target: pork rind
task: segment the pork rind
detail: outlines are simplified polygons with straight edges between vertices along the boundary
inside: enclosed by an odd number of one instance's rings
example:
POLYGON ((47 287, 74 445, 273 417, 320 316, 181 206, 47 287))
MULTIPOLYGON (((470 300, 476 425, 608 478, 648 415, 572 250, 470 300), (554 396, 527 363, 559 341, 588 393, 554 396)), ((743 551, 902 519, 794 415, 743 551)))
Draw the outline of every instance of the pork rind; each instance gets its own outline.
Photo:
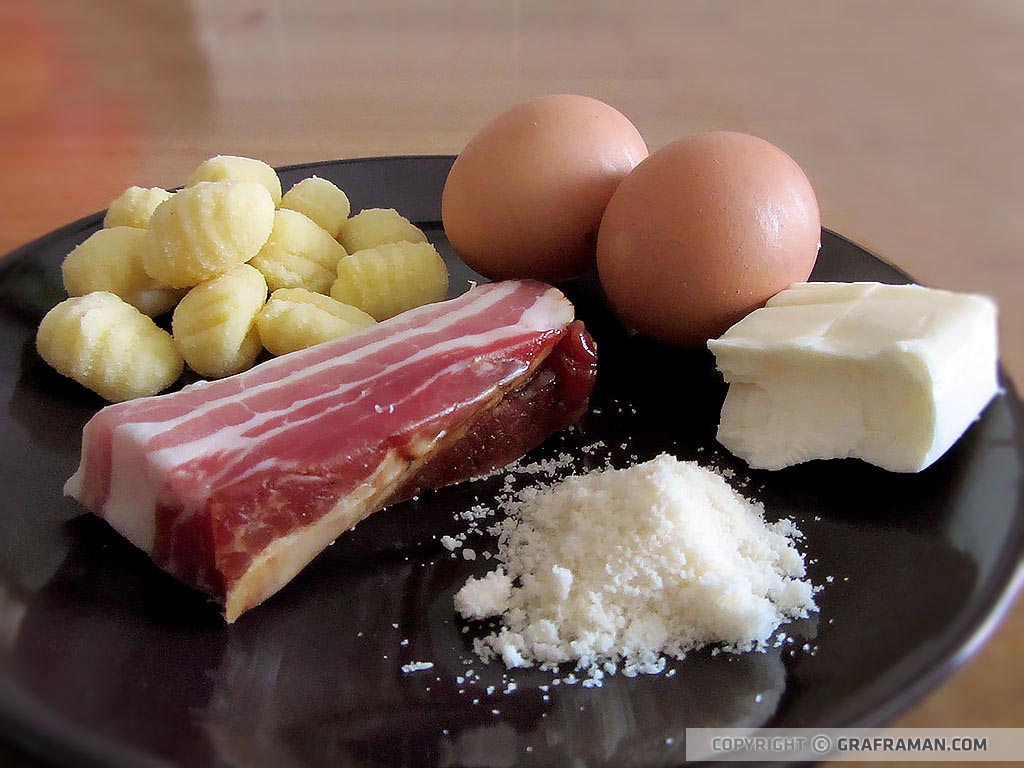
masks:
POLYGON ((300 288, 282 288, 273 292, 269 300, 258 316, 256 322, 263 345, 271 354, 282 355, 330 340, 350 335, 374 324, 374 318, 357 308, 337 301, 327 296, 300 288))
POLYGON ((187 180, 186 185, 190 187, 202 182, 211 182, 227 180, 256 182, 265 187, 271 195, 275 207, 282 201, 282 187, 276 171, 270 165, 255 159, 245 157, 220 155, 209 159, 200 164, 187 180))
POLYGON ((143 246, 143 263, 145 271, 158 282, 169 287, 190 287, 230 270, 255 256, 268 239, 274 224, 274 204, 270 194, 263 185, 250 181, 199 182, 177 193, 154 211, 143 246))
POLYGON ((263 347, 254 323, 267 298, 267 284, 261 273, 254 267, 244 264, 229 272, 195 286, 181 301, 173 314, 172 327, 174 338, 190 368, 206 377, 217 378, 236 374, 251 367, 263 347))
POLYGON ((446 297, 448 288, 448 273, 445 263, 431 243, 398 242, 356 252, 341 259, 337 266, 337 278, 331 289, 331 297, 338 301, 355 306, 380 321, 421 305, 442 300, 446 297))
POLYGON ((337 238, 350 212, 350 202, 345 193, 331 182, 314 176, 300 181, 288 190, 281 199, 280 208, 296 211, 305 215, 334 237, 337 238))
POLYGON ((338 239, 348 253, 376 247, 383 244, 402 242, 422 243, 427 240, 424 233, 394 209, 375 209, 364 210, 347 220, 341 229, 338 239))
POLYGON ((40 356, 61 374, 73 379, 112 403, 140 397, 154 395, 171 386, 181 375, 183 368, 182 357, 170 334, 160 328, 148 317, 113 293, 97 290, 84 296, 70 298, 54 307, 43 319, 37 333, 36 344, 40 356))
POLYGON ((343 247, 327 232, 302 213, 291 210, 282 209, 275 212, 273 228, 270 237, 250 263, 263 274, 271 291, 283 288, 302 288, 326 294, 335 280, 337 263, 346 253, 343 247))
POLYGON ((163 287, 145 272, 142 261, 142 244, 147 230, 131 227, 117 226, 97 231, 77 247, 66 257, 62 265, 63 283, 70 297, 83 296, 94 291, 105 291, 115 294, 148 316, 156 316, 172 309, 183 294, 183 290, 163 287))
POLYGON ((103 221, 103 226, 107 228, 123 226, 147 229, 149 221, 154 210, 173 195, 169 192, 161 188, 144 188, 136 186, 131 186, 110 204, 103 221))

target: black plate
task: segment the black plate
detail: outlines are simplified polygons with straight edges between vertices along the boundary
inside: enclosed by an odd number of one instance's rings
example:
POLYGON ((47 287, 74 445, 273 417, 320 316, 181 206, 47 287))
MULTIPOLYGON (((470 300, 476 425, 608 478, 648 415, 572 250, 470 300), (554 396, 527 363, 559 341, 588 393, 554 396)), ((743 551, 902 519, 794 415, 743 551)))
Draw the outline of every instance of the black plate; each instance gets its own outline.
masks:
MULTIPOLYGON (((603 438, 615 463, 665 452, 735 470, 773 518, 792 515, 804 531, 814 582, 824 583, 819 616, 785 628, 798 640, 762 655, 692 654, 667 677, 612 678, 602 690, 560 685, 545 694, 537 688, 553 676, 533 671, 510 672, 519 689, 504 695, 503 667, 472 662, 480 682, 458 684, 474 655, 450 602, 462 580, 488 566, 450 557, 436 539, 460 529, 452 514, 495 493, 500 478, 438 492, 377 514, 338 541, 277 596, 230 627, 201 596, 178 585, 106 526, 61 495, 62 484, 77 466, 81 426, 101 404, 97 398, 49 370, 33 352, 34 330, 45 311, 62 298, 59 265, 64 255, 101 224, 96 214, 22 248, 0 264, 0 390, 4 449, 0 457, 0 722, 7 737, 50 760, 77 765, 161 764, 265 766, 375 764, 508 765, 512 764, 665 765, 683 762, 683 730, 689 726, 842 726, 883 724, 911 704, 975 651, 1011 598, 1024 549, 1021 406, 1010 385, 946 457, 920 475, 893 475, 853 461, 815 463, 776 473, 750 472, 716 446, 713 436, 724 388, 707 353, 682 351, 627 335, 611 316, 593 278, 566 287, 599 342, 602 365, 592 410, 578 432, 548 442, 538 457, 603 438), (404 675, 400 667, 413 660, 433 661, 432 671, 404 675)), ((347 190, 355 207, 394 206, 424 227, 452 265, 453 294, 476 277, 452 256, 438 221, 440 192, 452 158, 416 157, 346 161, 283 169, 285 187, 314 172, 347 190)), ((826 232, 814 279, 907 282, 906 275, 837 235, 826 232)))

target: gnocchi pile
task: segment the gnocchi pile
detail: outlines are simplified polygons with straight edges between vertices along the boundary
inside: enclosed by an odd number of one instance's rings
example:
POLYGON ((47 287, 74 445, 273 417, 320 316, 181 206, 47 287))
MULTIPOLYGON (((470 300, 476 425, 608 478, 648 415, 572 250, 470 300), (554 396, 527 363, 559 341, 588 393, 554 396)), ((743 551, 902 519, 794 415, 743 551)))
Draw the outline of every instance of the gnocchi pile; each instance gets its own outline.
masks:
POLYGON ((351 334, 409 309, 446 298, 449 276, 443 260, 421 230, 393 209, 367 209, 350 217, 350 202, 343 191, 326 179, 310 177, 284 191, 275 169, 259 160, 221 155, 203 162, 189 177, 186 187, 177 192, 132 186, 110 204, 101 229, 72 251, 61 266, 68 297, 43 318, 35 340, 39 354, 50 366, 112 402, 154 395, 174 385, 186 366, 205 378, 234 375, 251 367, 264 350, 277 356, 351 334), (172 311, 169 333, 153 319, 172 311))

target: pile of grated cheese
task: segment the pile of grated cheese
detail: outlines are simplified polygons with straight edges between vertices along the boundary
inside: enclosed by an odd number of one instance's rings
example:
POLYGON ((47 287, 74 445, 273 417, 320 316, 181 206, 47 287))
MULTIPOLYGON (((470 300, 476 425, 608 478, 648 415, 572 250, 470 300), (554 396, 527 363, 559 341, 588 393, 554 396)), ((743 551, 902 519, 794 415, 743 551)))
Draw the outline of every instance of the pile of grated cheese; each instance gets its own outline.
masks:
POLYGON ((742 498, 718 473, 663 454, 653 460, 620 471, 611 469, 571 477, 547 489, 525 488, 508 504, 508 516, 498 525, 498 568, 481 578, 471 578, 455 597, 455 609, 468 620, 500 616, 499 629, 474 641, 474 649, 485 662, 499 655, 509 668, 539 665, 546 670, 571 661, 588 677, 583 683, 597 686, 606 674, 658 673, 665 669, 666 657, 682 658, 689 650, 716 644, 734 652, 765 649, 775 629, 783 622, 816 611, 813 586, 806 578, 804 559, 794 542, 802 536, 792 521, 765 522, 763 506, 742 498))

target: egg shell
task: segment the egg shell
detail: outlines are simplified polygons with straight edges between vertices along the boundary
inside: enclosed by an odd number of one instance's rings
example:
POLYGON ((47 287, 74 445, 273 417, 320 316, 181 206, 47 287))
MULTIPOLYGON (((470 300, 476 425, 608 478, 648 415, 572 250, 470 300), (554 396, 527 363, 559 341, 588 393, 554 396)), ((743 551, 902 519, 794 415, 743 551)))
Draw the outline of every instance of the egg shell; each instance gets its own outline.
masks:
POLYGON ((594 267, 597 231, 608 200, 624 176, 649 153, 642 137, 626 116, 597 99, 576 95, 555 95, 539 98, 514 107, 490 122, 469 142, 455 162, 445 184, 442 200, 442 218, 447 237, 460 257, 472 268, 491 279, 530 278, 554 281, 575 277, 594 267))
POLYGON ((811 184, 797 163, 780 149, 759 138, 742 133, 710 132, 679 140, 653 153, 620 184, 610 201, 601 224, 597 251, 600 280, 611 303, 626 325, 662 340, 685 345, 703 345, 787 286, 807 279, 816 261, 821 231, 819 208, 811 184))

